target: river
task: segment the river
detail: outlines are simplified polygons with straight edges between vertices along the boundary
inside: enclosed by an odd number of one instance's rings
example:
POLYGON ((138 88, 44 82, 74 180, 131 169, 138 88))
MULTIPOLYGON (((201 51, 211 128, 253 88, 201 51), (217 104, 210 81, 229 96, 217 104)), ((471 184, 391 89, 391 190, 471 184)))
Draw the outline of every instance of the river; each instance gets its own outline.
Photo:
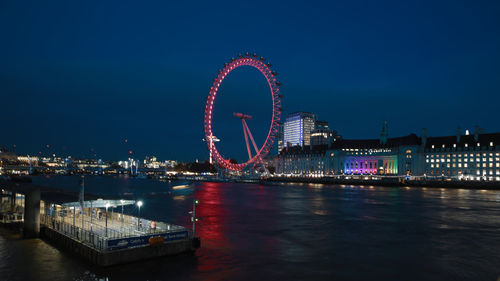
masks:
MULTIPOLYGON (((160 182, 155 180, 120 177, 96 177, 87 178, 85 184, 86 192, 119 197, 124 194, 144 201, 140 216, 186 226, 190 225, 189 214, 194 197, 199 199, 197 232, 201 238, 202 246, 193 256, 189 254, 106 268, 95 267, 65 251, 60 251, 44 241, 38 239, 24 240, 4 230, 0 231, 0 280, 293 280, 497 280, 500 275, 500 191, 486 191, 462 189, 412 188, 309 184, 285 184, 269 185, 201 182, 193 184, 192 190, 179 194, 170 193, 170 187, 182 182, 160 182)), ((78 190, 78 177, 54 176, 33 178, 35 183, 78 190)), ((125 212, 136 214, 137 210, 130 206, 125 212)))

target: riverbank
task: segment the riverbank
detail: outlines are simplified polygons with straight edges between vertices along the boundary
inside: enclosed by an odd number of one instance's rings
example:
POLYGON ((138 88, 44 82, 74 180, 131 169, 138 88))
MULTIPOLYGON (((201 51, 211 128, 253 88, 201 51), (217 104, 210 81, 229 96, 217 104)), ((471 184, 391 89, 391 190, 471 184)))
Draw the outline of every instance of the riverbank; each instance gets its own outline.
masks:
POLYGON ((360 179, 330 178, 312 178, 290 177, 272 177, 264 180, 260 180, 261 183, 311 183, 326 184, 349 185, 362 185, 375 186, 398 187, 415 187, 438 188, 468 189, 483 190, 500 190, 500 182, 478 181, 460 181, 434 180, 405 180, 401 178, 360 179))

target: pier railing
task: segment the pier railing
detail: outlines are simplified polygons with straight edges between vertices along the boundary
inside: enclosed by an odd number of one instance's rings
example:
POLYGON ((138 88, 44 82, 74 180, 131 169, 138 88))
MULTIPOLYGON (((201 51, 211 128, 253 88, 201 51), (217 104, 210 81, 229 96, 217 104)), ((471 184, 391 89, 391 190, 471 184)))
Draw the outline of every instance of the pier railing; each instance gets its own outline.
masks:
POLYGON ((63 220, 45 215, 40 215, 40 224, 72 238, 81 242, 97 250, 102 251, 106 251, 106 238, 99 235, 93 232, 65 222, 63 220))
MULTIPOLYGON (((102 219, 95 219, 91 222, 86 218, 65 216, 58 215, 52 216, 48 214, 44 214, 40 216, 40 224, 81 242, 99 251, 104 252, 119 249, 144 246, 148 244, 149 237, 154 236, 160 236, 164 237, 165 241, 170 241, 188 238, 189 233, 186 228, 179 226, 162 223, 158 223, 156 229, 140 227, 137 227, 137 223, 132 224, 123 222, 123 227, 121 221, 117 222, 109 219, 108 223, 116 229, 102 225, 102 219), (126 246, 122 246, 115 243, 118 241, 126 241, 126 246)), ((148 222, 148 220, 140 219, 143 221, 148 222)))

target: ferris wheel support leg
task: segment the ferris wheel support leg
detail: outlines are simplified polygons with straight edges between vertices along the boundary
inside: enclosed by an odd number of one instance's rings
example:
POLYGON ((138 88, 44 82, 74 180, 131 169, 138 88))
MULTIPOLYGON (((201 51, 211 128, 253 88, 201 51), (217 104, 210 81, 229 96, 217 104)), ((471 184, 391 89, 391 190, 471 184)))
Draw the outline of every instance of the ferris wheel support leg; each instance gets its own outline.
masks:
POLYGON ((248 134, 252 142, 252 143, 257 155, 259 155, 259 156, 256 163, 254 164, 260 164, 266 174, 269 174, 269 172, 267 168, 265 167, 264 162, 259 153, 259 151, 249 128, 244 119, 242 119, 244 126, 248 132, 248 134))
POLYGON ((251 154, 251 150, 249 144, 247 132, 246 127, 246 123, 244 119, 242 119, 242 124, 245 140, 248 153, 249 159, 249 161, 252 157, 251 154))
POLYGON ((257 155, 259 152, 259 151, 250 130, 248 126, 244 120, 242 119, 244 125, 243 125, 246 129, 248 132, 248 134, 252 142, 254 148, 256 152, 257 155))

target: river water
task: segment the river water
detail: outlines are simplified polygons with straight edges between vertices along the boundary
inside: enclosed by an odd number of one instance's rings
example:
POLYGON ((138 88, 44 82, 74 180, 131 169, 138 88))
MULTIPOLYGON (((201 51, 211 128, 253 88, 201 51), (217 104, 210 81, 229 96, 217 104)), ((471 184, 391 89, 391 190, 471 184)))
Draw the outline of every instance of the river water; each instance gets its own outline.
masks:
MULTIPOLYGON (((186 226, 190 225, 188 212, 195 197, 199 199, 197 230, 203 245, 193 256, 189 254, 106 268, 97 268, 39 239, 24 240, 4 230, 0 231, 0 280, 291 280, 497 280, 500 275, 500 192, 461 189, 403 188, 309 184, 287 184, 269 185, 226 183, 194 183, 192 190, 178 194, 170 193, 170 187, 181 183, 119 177, 91 177, 86 179, 86 192, 120 196, 124 194, 144 201, 140 216, 186 226)), ((36 177, 33 182, 78 190, 78 177, 36 177)), ((137 210, 130 206, 125 212, 136 214, 137 210)))

